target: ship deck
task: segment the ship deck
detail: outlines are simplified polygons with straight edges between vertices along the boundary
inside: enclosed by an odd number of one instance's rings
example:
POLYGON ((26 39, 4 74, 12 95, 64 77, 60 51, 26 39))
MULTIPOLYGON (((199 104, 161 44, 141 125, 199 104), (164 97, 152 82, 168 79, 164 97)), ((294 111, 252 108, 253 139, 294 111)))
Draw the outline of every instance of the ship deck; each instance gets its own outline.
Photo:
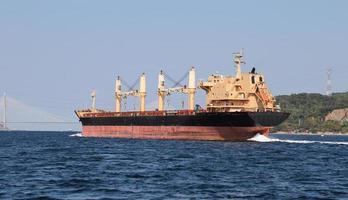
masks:
POLYGON ((198 113, 205 113, 208 111, 204 110, 175 110, 155 111, 146 111, 142 112, 138 111, 120 112, 109 112, 105 111, 91 112, 91 110, 82 110, 74 112, 80 117, 123 117, 142 116, 181 116, 194 115, 198 113))

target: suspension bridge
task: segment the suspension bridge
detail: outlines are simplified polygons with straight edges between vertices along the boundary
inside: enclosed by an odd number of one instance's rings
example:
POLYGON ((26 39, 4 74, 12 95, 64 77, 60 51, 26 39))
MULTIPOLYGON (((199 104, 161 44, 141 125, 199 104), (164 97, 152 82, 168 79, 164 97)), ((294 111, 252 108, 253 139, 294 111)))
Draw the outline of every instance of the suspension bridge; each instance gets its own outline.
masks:
POLYGON ((1 115, 0 126, 0 130, 8 130, 12 129, 29 130, 34 129, 65 130, 76 129, 80 123, 76 120, 67 120, 60 116, 53 114, 47 112, 35 107, 29 106, 15 99, 8 97, 4 92, 3 97, 1 102, 0 100, 0 111, 1 115), (9 110, 11 111, 9 114, 9 110))

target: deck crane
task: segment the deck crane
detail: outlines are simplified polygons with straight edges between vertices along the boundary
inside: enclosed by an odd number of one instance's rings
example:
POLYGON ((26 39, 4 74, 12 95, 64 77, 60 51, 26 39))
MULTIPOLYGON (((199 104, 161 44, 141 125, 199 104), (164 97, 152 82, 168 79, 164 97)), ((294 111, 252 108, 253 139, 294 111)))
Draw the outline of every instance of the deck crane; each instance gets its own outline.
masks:
POLYGON ((167 75, 161 70, 158 76, 158 92, 157 90, 158 98, 158 110, 163 112, 164 108, 164 101, 166 96, 171 94, 174 93, 183 93, 188 94, 188 110, 193 110, 194 108, 195 94, 196 90, 195 79, 195 68, 192 66, 188 73, 176 83, 173 87, 169 88, 165 88, 165 77, 166 77, 174 82, 172 78, 171 78, 167 75), (185 84, 184 86, 180 85, 180 83, 183 79, 187 77, 187 74, 189 79, 188 84, 188 88, 185 84))
POLYGON ((146 87, 146 76, 143 72, 139 79, 139 89, 137 90, 132 89, 134 88, 135 84, 131 87, 129 89, 131 90, 127 91, 122 91, 122 79, 118 75, 115 85, 115 103, 116 101, 115 110, 117 112, 121 112, 121 103, 122 99, 126 99, 129 96, 138 96, 140 100, 140 112, 144 112, 145 111, 145 107, 146 87))

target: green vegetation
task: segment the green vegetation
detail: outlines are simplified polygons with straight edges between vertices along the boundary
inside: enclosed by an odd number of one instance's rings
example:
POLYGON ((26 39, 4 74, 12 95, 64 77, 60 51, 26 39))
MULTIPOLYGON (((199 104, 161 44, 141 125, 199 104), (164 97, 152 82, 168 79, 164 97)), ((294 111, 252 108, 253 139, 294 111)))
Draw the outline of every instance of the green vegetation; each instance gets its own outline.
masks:
POLYGON ((288 95, 281 95, 276 97, 277 102, 281 107, 283 111, 290 112, 291 114, 288 120, 287 120, 279 126, 275 127, 273 131, 309 132, 313 133, 322 132, 335 132, 348 133, 348 122, 330 121, 325 121, 324 119, 326 115, 330 112, 335 109, 348 108, 348 92, 343 93, 335 93, 331 96, 328 96, 315 93, 304 93, 288 95))

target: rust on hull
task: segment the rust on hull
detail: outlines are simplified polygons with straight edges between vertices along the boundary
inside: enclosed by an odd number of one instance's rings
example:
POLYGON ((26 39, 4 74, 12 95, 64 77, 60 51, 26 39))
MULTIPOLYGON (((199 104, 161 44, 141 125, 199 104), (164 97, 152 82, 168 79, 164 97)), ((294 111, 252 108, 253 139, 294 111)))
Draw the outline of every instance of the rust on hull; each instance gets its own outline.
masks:
POLYGON ((267 136, 269 132, 270 127, 220 127, 198 126, 83 126, 82 134, 86 137, 104 137, 121 138, 144 139, 159 139, 168 140, 172 139, 177 140, 203 140, 238 141, 244 141, 254 136, 258 133, 262 134, 267 136))

